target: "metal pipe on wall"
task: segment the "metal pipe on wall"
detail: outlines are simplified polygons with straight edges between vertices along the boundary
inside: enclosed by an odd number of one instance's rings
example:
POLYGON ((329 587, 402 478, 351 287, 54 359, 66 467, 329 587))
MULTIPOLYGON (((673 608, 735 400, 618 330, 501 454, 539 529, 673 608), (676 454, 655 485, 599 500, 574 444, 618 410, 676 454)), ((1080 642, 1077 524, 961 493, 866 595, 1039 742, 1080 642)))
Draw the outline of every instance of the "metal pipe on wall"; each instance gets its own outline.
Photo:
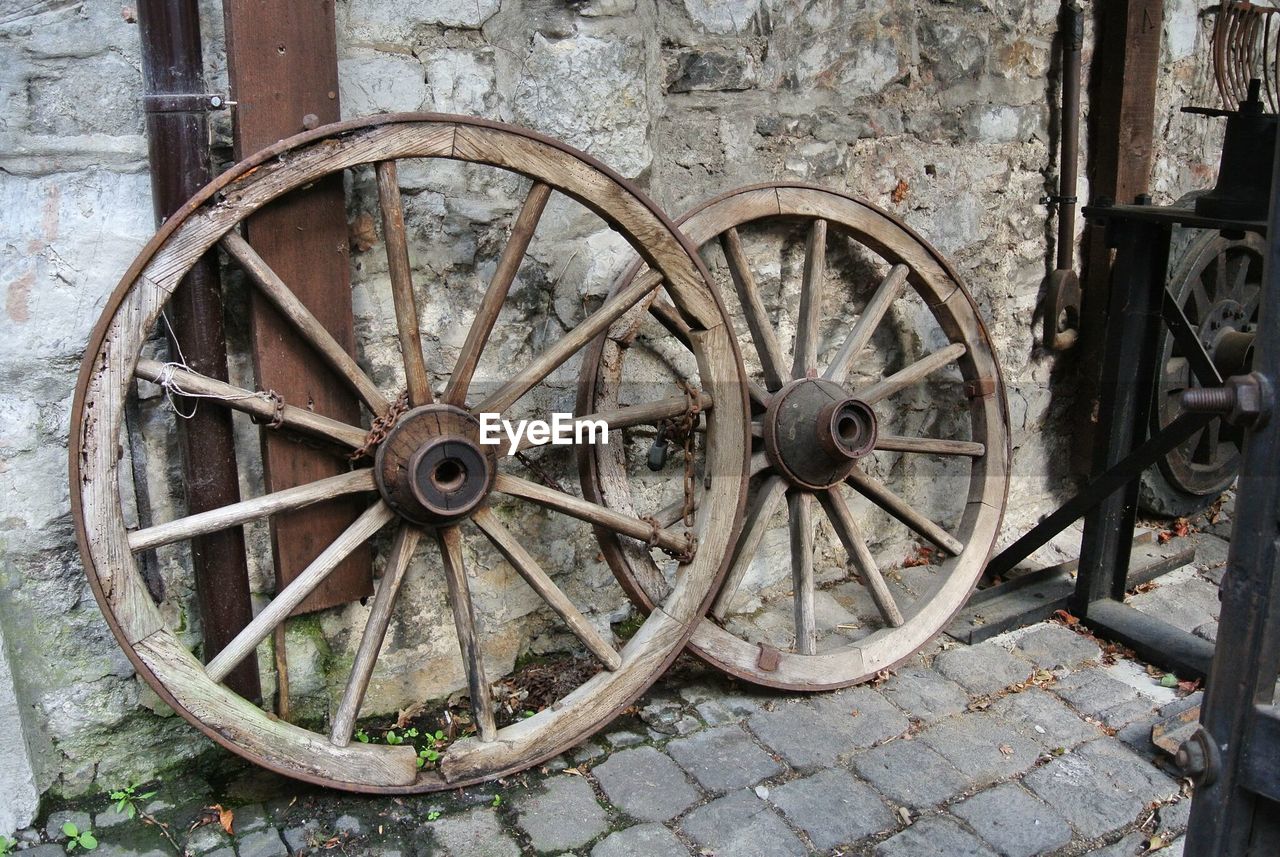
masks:
MULTIPOLYGON (((222 99, 205 92, 198 3, 194 0, 139 0, 137 10, 142 47, 145 115, 154 209, 159 224, 210 180, 208 110, 223 106, 222 99)), ((253 617, 243 530, 237 527, 192 539, 191 550, 207 660, 219 652, 253 617)), ((184 279, 167 307, 173 360, 181 361, 196 372, 225 381, 228 376, 220 278, 214 259, 207 253, 184 279)), ((188 512, 192 514, 235 503, 240 499, 230 410, 195 406, 192 418, 179 420, 188 512)), ((257 665, 249 658, 227 677, 225 685, 249 700, 262 696, 257 665)))

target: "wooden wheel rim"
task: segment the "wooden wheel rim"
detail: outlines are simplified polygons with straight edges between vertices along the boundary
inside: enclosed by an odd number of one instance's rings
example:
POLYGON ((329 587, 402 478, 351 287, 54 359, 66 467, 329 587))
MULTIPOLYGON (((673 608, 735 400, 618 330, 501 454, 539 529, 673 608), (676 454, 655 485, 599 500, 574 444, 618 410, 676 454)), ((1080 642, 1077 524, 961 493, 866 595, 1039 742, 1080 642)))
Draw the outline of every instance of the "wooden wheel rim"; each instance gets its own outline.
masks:
POLYGON ((477 119, 436 114, 396 114, 332 125, 288 139, 243 161, 211 183, 171 217, 145 247, 112 294, 85 350, 73 405, 70 456, 71 505, 81 554, 92 590, 112 631, 139 673, 169 705, 216 742, 262 766, 294 778, 355 791, 405 794, 454 787, 511 773, 555 755, 595 731, 648 687, 679 651, 708 602, 721 575, 744 502, 747 425, 737 346, 727 329, 723 308, 695 251, 654 204, 609 168, 563 144, 526 130, 477 119), (707 422, 718 468, 709 488, 723 505, 719 521, 699 521, 699 550, 674 591, 621 651, 621 667, 598 674, 545 711, 500 730, 496 741, 459 740, 448 749, 437 771, 418 772, 413 748, 357 744, 337 748, 320 735, 277 720, 215 682, 166 625, 149 596, 130 546, 115 481, 125 398, 138 364, 140 348, 173 288, 192 264, 259 206, 327 174, 363 164, 409 157, 460 159, 522 174, 584 204, 628 240, 663 276, 664 284, 699 331, 699 371, 718 406, 707 422))
MULTIPOLYGON (((826 219, 890 262, 908 267, 907 281, 925 301, 950 341, 972 343, 958 363, 965 382, 981 393, 969 399, 974 438, 985 438, 986 454, 973 460, 965 509, 958 526, 965 549, 945 562, 934 590, 920 594, 902 627, 885 627, 860 640, 821 654, 770 651, 770 669, 761 668, 763 648, 734 634, 706 617, 689 640, 690 649, 715 667, 737 677, 765 686, 798 691, 824 690, 857 684, 904 660, 933 638, 963 605, 977 581, 996 541, 1006 501, 1011 450, 1005 393, 1001 373, 990 338, 973 299, 947 260, 903 222, 866 202, 827 189, 796 183, 767 183, 733 190, 700 204, 676 220, 691 242, 700 247, 743 224, 770 218, 826 219)), ((655 579, 643 565, 648 558, 601 533, 605 556, 628 594, 643 610, 652 607, 653 597, 643 581, 655 579)), ((630 508, 625 486, 610 475, 612 462, 586 449, 578 451, 584 487, 596 502, 630 508)), ((579 391, 579 410, 609 406, 597 401, 598 390, 610 386, 599 382, 604 344, 599 342, 583 367, 579 391)), ((620 279, 619 288, 641 269, 638 262, 620 279)))

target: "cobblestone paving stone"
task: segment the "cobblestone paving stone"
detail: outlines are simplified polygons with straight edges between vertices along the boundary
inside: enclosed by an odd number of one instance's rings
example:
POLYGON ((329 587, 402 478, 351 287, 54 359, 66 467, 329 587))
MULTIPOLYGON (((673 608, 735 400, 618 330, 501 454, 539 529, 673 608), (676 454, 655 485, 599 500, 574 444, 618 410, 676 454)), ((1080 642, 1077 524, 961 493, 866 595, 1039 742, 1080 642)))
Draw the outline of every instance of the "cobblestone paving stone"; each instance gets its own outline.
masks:
POLYGON ((750 791, 738 791, 695 809, 681 823, 681 829, 697 843, 717 854, 732 855, 756 855, 760 857, 784 857, 807 854, 806 847, 778 816, 771 811, 766 803, 750 791))
POLYGON ((923 666, 909 666, 900 670, 881 687, 882 694, 914 719, 925 722, 929 722, 963 711, 969 702, 967 693, 957 684, 944 677, 934 670, 923 666))
POLYGON ((900 740, 878 747, 854 758, 854 766, 858 773, 888 797, 902 806, 921 808, 941 803, 963 791, 968 785, 968 780, 948 761, 925 743, 917 740, 900 740))
POLYGON ((1016 784, 1005 783, 979 793, 959 803, 952 810, 955 815, 964 820, 984 839, 995 847, 1004 857, 1029 857, 1051 851, 1069 843, 1073 833, 1065 819, 1048 805, 1038 800, 1016 784))
POLYGON ((877 857, 996 857, 996 852, 974 835, 966 831, 953 819, 943 816, 931 816, 921 820, 877 846, 874 853, 877 857))
POLYGON ((700 792, 689 783, 683 770, 669 757, 652 747, 639 747, 616 753, 603 763, 593 768, 593 772, 607 799, 617 808, 640 821, 662 822, 671 819, 701 800, 700 792))
POLYGON ((428 825, 431 839, 453 857, 513 857, 522 853, 513 836, 503 829, 495 811, 480 807, 457 816, 444 817, 428 825))
POLYGON ((591 787, 584 778, 569 776, 562 776, 546 780, 546 790, 540 794, 522 796, 515 800, 518 826, 526 833, 534 849, 538 851, 561 851, 588 844, 608 829, 608 816, 598 803, 591 787))
POLYGON ((1173 797, 1179 790, 1176 782, 1114 740, 1100 739, 1088 743, 1032 772, 1026 779, 1027 784, 1041 798, 1052 803, 1083 836, 1096 837, 1112 832, 1130 822, 1148 803, 1173 797))
POLYGON ((934 666, 940 673, 958 683, 974 694, 992 694, 1009 686, 1026 680, 1034 670, 1031 663, 1015 655, 994 641, 987 641, 971 647, 957 647, 941 653, 935 660, 934 666))
POLYGON ((644 823, 614 833, 599 842, 590 852, 591 857, 672 857, 689 853, 688 849, 668 828, 656 823, 644 823))
POLYGON ((690 737, 671 741, 667 746, 667 752, 708 791, 717 792, 751 786, 766 778, 782 773, 784 769, 782 765, 754 743, 749 735, 735 724, 706 731, 690 737))
POLYGON ((828 850, 839 844, 853 842, 894 827, 894 814, 875 791, 846 772, 838 770, 826 770, 806 778, 792 781, 770 791, 766 799, 779 808, 792 824, 806 833, 815 847, 828 850))
MULTIPOLYGON (((390 857, 524 857, 560 853, 584 857, 668 855, 874 855, 878 857, 1083 855, 1134 857, 1158 834, 1165 845, 1159 857, 1177 857, 1190 807, 1169 761, 1149 743, 1150 727, 1158 718, 1196 704, 1199 694, 1180 699, 1139 666, 1103 654, 1096 642, 1054 621, 996 637, 973 647, 939 639, 882 681, 845 691, 805 697, 753 689, 686 658, 651 694, 597 738, 531 771, 491 784, 418 797, 362 798, 306 787, 242 766, 215 788, 192 773, 193 785, 160 784, 157 814, 191 857, 281 857, 303 853, 390 857), (233 836, 216 825, 192 826, 213 802, 236 810, 233 836)), ((55 808, 37 828, 20 832, 23 857, 51 857, 65 853, 60 828, 64 821, 93 826, 102 844, 96 854, 137 857, 174 853, 156 828, 115 817, 103 800, 55 808)), ((1211 570, 1194 569, 1144 594, 1166 590, 1152 604, 1178 599, 1180 587, 1193 591, 1203 614, 1181 616, 1181 624, 1215 622, 1203 590, 1211 570)))

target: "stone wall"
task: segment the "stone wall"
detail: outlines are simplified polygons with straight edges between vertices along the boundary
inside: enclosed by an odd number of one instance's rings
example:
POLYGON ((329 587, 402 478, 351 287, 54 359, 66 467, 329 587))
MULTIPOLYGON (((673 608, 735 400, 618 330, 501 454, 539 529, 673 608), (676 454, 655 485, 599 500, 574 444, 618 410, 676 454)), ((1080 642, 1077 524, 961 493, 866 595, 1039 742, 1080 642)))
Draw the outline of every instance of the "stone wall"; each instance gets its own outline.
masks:
MULTIPOLYGON (((1016 474, 1004 539, 1021 531, 1066 490, 1064 410, 1071 405, 1071 380, 1038 345, 1037 301, 1053 259, 1052 232, 1039 201, 1055 172, 1054 0, 817 0, 589 0, 404 0, 338 0, 343 115, 422 110, 469 113, 533 127, 581 148, 636 181, 673 215, 719 190, 770 179, 797 179, 844 189, 899 215, 954 261, 991 325, 1010 388, 1016 474)), ((0 320, 0 515, 3 519, 0 618, 16 691, 0 676, 0 723, 11 709, 21 713, 37 793, 87 794, 151 775, 209 746, 134 678, 85 585, 68 510, 66 455, 70 401, 82 347, 108 293, 153 229, 141 117, 138 37, 131 10, 116 3, 0 3, 0 280, 6 293, 0 320)), ((1194 0, 1167 0, 1152 189, 1161 203, 1212 182, 1220 133, 1215 121, 1178 112, 1186 103, 1212 103, 1203 61, 1209 25, 1194 0)), ((410 202, 410 221, 444 220, 414 261, 419 270, 471 273, 456 286, 465 293, 491 264, 518 199, 501 182, 478 188, 464 175, 426 172, 410 202), (483 210, 458 206, 463 188, 491 201, 483 210)), ((567 256, 558 244, 539 246, 523 279, 551 288, 550 305, 529 299, 530 319, 551 309, 560 328, 584 295, 600 295, 623 258, 617 247, 570 213, 549 214, 568 240, 586 241, 592 252, 567 256)), ((480 554, 482 623, 501 641, 492 668, 498 673, 521 653, 557 647, 544 611, 497 558, 480 554)), ((290 636, 300 698, 323 708, 342 681, 362 607, 298 626, 290 636)), ((415 632, 407 622, 397 633, 418 673, 387 682, 385 705, 399 701, 395 686, 441 695, 462 685, 452 637, 415 632)), ((599 592, 610 575, 585 537, 550 528, 540 538, 582 571, 577 593, 599 592)), ((356 257, 355 307, 360 326, 385 323, 385 263, 356 257)), ((213 87, 226 87, 220 9, 205 4, 206 61, 213 87)), ((181 500, 158 448, 153 496, 162 511, 181 500)), ((587 605, 600 624, 627 617, 617 588, 587 605)), ((444 610, 439 587, 424 582, 408 596, 428 616, 444 610)), ((503 343, 502 359, 521 359, 539 343, 532 340, 503 343)), ((0 832, 26 820, 31 802, 15 799, 16 818, 0 813, 0 832)), ((448 310, 423 320, 427 330, 449 331, 448 310)), ((254 563, 257 590, 270 591, 270 571, 254 563)), ((456 350, 462 334, 441 333, 439 348, 456 350)), ((3 753, 0 781, 18 777, 3 753)), ((219 118, 218 142, 225 153, 228 119, 219 118)), ((571 396, 571 372, 552 396, 571 396)), ((363 355, 375 368, 386 355, 363 355)))

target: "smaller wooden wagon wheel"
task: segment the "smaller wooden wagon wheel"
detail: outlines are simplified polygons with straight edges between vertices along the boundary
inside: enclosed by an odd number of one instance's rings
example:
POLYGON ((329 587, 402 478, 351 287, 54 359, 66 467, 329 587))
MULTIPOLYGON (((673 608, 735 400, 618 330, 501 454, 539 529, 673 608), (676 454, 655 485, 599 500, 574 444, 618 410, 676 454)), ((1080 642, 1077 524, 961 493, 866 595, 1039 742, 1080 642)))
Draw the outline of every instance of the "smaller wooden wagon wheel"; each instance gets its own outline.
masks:
MULTIPOLYGON (((694 250, 651 201, 602 165, 565 145, 522 129, 469 118, 424 114, 384 116, 330 126, 284 141, 236 165, 185 205, 147 245, 114 292, 85 352, 74 405, 71 456, 72 502, 82 556, 96 598, 125 652, 158 695, 211 738, 261 765, 300 779, 357 791, 420 792, 467 784, 522 769, 565 749, 605 724, 662 673, 707 607, 742 516, 749 425, 738 354, 721 305, 694 250), (695 362, 690 379, 704 397, 708 502, 687 536, 654 531, 653 524, 583 499, 557 485, 522 477, 508 449, 478 443, 478 414, 514 414, 550 375, 661 285, 689 326, 695 362), (339 476, 139 528, 125 525, 133 511, 120 479, 130 445, 125 415, 135 377, 159 385, 180 401, 251 415, 288 438, 331 451, 340 462, 361 451, 339 476), (301 340, 364 402, 366 424, 345 424, 264 392, 208 378, 182 365, 178 348, 165 362, 161 314, 176 285, 201 257, 220 251, 278 308, 301 340), (388 324, 363 326, 354 360, 236 231, 247 216, 328 175, 341 172, 378 200, 391 294, 369 298, 390 309, 388 324), (334 497, 362 497, 364 512, 213 658, 202 658, 176 596, 156 600, 140 573, 141 555, 214 531, 296 514, 334 497), (350 675, 324 722, 306 728, 279 720, 221 684, 356 546, 371 540, 383 550, 383 574, 370 605, 352 607, 350 675), (396 643, 387 630, 399 605, 401 633, 422 620, 400 596, 414 576, 433 575, 448 604, 467 683, 475 735, 462 735, 426 766, 415 747, 351 740, 371 676, 396 643), (653 272, 590 309, 585 304, 557 312, 580 317, 567 332, 515 365, 493 367, 481 385, 482 353, 505 319, 525 312, 537 289, 512 287, 535 230, 550 203, 562 225, 570 209, 596 225, 600 220, 653 266, 653 272), (590 675, 558 677, 570 686, 540 710, 499 728, 484 660, 485 628, 478 626, 464 539, 502 557, 600 665, 590 675), (431 281, 411 266, 401 193, 407 170, 416 169, 415 194, 443 159, 475 167, 512 192, 518 213, 485 289, 431 281), (566 561, 517 531, 524 518, 544 511, 563 527, 590 524, 681 557, 679 581, 620 649, 609 632, 592 624, 565 591, 575 565, 558 575, 539 561, 566 561), (443 338, 419 319, 463 311, 468 300, 477 306, 452 346, 423 347, 443 338)), ((687 408, 683 397, 604 415, 616 427, 662 419, 687 408)), ((169 588, 181 590, 190 571, 179 548, 164 558, 169 588)), ((527 326, 510 335, 534 342, 527 326)))
MULTIPOLYGON (((901 221, 864 202, 829 190, 794 184, 768 184, 736 190, 697 206, 678 221, 725 289, 746 356, 752 411, 753 454, 747 518, 728 573, 709 614, 689 640, 692 648, 716 667, 759 684, 796 690, 834 688, 862 681, 906 658, 939 632, 966 601, 996 540, 1005 503, 1010 448, 1005 394, 993 346, 972 298, 946 260, 901 221), (769 544, 789 552, 790 575, 757 555, 769 544)), ((650 306, 654 321, 641 321, 622 340, 598 342, 579 384, 579 411, 610 407, 628 367, 628 356, 679 331, 661 297, 650 306)), ((624 459, 614 450, 580 449, 580 466, 590 498, 611 507, 632 509, 643 503, 617 471, 624 459)), ((607 557, 629 594, 644 607, 660 602, 668 575, 619 540, 600 533, 607 557)), ((620 290, 644 269, 638 262, 620 279, 620 290)), ((633 455, 642 455, 649 435, 635 438, 633 455)))

